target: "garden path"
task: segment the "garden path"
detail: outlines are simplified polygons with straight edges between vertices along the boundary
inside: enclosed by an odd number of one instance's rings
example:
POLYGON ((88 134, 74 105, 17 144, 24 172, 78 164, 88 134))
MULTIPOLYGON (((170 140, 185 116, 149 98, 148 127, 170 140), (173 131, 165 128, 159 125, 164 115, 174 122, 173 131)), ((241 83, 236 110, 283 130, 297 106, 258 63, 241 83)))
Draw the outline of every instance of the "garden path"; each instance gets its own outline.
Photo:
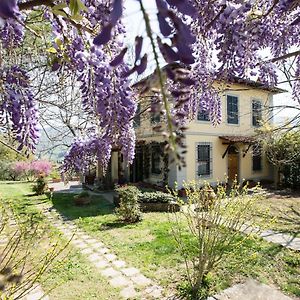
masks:
POLYGON ((123 299, 164 299, 163 295, 163 289, 153 281, 142 274, 138 269, 128 265, 125 261, 118 259, 111 249, 107 248, 101 241, 93 238, 77 227, 74 222, 61 215, 58 211, 49 205, 43 204, 39 204, 38 207, 46 217, 66 238, 71 240, 71 244, 81 252, 97 270, 99 270, 100 274, 107 278, 111 286, 120 290, 120 297, 123 299))
POLYGON ((252 279, 248 279, 246 282, 237 284, 225 290, 219 294, 208 298, 207 300, 291 300, 293 299, 285 295, 275 288, 258 282, 252 279))

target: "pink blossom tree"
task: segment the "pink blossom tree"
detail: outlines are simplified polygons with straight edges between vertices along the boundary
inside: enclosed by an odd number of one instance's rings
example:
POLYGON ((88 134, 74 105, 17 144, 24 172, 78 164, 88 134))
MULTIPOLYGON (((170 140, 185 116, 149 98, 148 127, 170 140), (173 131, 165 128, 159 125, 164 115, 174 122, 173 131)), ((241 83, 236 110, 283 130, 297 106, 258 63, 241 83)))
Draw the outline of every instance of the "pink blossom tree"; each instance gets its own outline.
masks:
POLYGON ((34 161, 30 164, 30 168, 31 170, 35 176, 39 176, 41 174, 48 176, 50 173, 52 169, 52 166, 51 162, 44 160, 36 160, 38 161, 34 161))

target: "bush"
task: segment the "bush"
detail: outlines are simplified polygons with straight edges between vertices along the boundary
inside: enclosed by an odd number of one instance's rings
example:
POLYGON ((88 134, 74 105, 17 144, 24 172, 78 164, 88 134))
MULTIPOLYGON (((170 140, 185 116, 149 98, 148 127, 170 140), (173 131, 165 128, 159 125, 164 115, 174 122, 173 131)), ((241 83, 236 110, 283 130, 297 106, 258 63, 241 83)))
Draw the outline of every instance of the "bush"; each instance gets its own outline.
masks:
MULTIPOLYGON (((257 193, 250 195, 248 194, 247 185, 242 188, 235 182, 229 192, 223 185, 218 185, 215 193, 208 184, 203 189, 197 182, 183 183, 187 196, 187 203, 183 203, 178 197, 178 202, 184 206, 180 213, 169 214, 172 228, 172 233, 177 244, 177 248, 185 262, 186 271, 191 299, 201 299, 205 296, 209 277, 211 273, 222 260, 226 260, 232 249, 238 249, 249 236, 247 235, 253 232, 257 233, 257 229, 254 223, 253 215, 259 209, 255 204, 257 199, 263 197, 257 193), (240 234, 245 232, 248 234, 240 234)), ((177 191, 172 192, 177 196, 177 191)))
POLYGON ((171 195, 166 193, 160 192, 146 192, 144 193, 140 193, 138 196, 138 198, 139 202, 146 203, 169 203, 177 200, 171 195))
POLYGON ((140 192, 139 191, 135 186, 123 186, 125 187, 120 187, 115 190, 119 193, 120 205, 116 210, 116 213, 120 216, 123 221, 130 223, 134 223, 140 221, 142 218, 142 214, 140 208, 140 206, 138 200, 139 200, 138 196, 140 192))
POLYGON ((48 185, 47 181, 44 176, 40 176, 36 181, 32 188, 33 191, 36 195, 40 195, 45 194, 45 193, 48 189, 48 185))
POLYGON ((88 191, 83 191, 79 194, 74 196, 74 198, 82 198, 89 197, 89 195, 88 191))
POLYGON ((89 195, 88 191, 83 191, 79 194, 74 196, 74 201, 76 205, 80 206, 87 205, 91 203, 90 195, 89 195))

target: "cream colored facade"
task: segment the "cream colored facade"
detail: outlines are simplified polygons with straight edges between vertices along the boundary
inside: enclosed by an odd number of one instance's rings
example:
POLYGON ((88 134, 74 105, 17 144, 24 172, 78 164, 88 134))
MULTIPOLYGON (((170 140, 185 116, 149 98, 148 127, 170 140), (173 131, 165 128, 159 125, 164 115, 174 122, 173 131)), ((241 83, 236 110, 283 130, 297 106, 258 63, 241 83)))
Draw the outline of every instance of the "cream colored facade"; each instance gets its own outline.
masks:
MULTIPOLYGON (((176 181, 181 189, 183 181, 197 180, 204 181, 204 180, 214 184, 219 181, 225 181, 228 175, 232 177, 232 172, 236 170, 236 175, 239 181, 246 180, 251 180, 258 181, 264 179, 273 179, 272 169, 263 153, 261 157, 261 169, 254 171, 253 164, 253 147, 248 143, 244 141, 236 142, 220 138, 226 136, 233 137, 250 137, 254 135, 256 127, 252 125, 252 106, 253 100, 260 101, 262 108, 262 119, 271 122, 272 120, 271 110, 269 108, 273 106, 273 94, 283 92, 278 89, 269 89, 258 86, 253 82, 245 83, 224 84, 216 83, 216 87, 220 90, 222 101, 222 121, 220 125, 214 126, 208 121, 193 120, 188 125, 185 141, 187 148, 187 152, 185 156, 186 167, 180 169, 169 159, 168 185, 172 187, 176 181), (233 96, 238 98, 238 124, 228 124, 227 119, 227 96, 233 96), (207 145, 209 148, 209 162, 204 163, 206 170, 209 163, 209 174, 203 175, 199 175, 199 168, 198 145, 207 145), (232 170, 232 158, 236 161, 232 170)), ((151 116, 149 112, 141 114, 140 124, 136 127, 137 140, 144 145, 155 142, 164 142, 163 137, 152 129, 154 125, 151 122, 151 116)), ((138 173, 145 163, 145 161, 125 172, 132 175, 127 178, 136 181, 142 180, 153 184, 164 185, 163 179, 164 175, 163 166, 163 161, 161 158, 160 163, 161 173, 154 174, 150 168, 149 175, 137 178, 133 173, 138 173)), ((140 100, 140 110, 143 111, 149 106, 149 95, 140 100)), ((147 163, 151 165, 152 154, 146 160, 151 159, 147 163)), ((166 120, 161 120, 162 127, 166 120)))

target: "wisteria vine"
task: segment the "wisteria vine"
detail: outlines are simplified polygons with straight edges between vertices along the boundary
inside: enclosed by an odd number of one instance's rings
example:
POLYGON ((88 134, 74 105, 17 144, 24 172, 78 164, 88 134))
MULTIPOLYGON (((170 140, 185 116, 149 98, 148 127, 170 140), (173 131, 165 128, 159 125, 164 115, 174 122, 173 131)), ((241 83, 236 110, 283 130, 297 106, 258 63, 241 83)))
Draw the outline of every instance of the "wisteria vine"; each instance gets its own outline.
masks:
MULTIPOLYGON (((152 0, 156 7, 155 18, 159 28, 158 33, 153 30, 153 16, 146 9, 143 0, 77 0, 68 1, 48 0, 1 0, 0 5, 0 16, 2 25, 0 29, 1 51, 18 53, 24 42, 25 32, 34 36, 34 27, 26 23, 27 17, 33 14, 33 8, 43 14, 45 23, 50 24, 52 29, 45 41, 47 55, 49 66, 59 77, 61 72, 75 72, 81 93, 83 110, 91 119, 89 129, 84 136, 80 136, 74 142, 65 159, 64 170, 83 170, 96 159, 101 161, 105 168, 108 164, 112 149, 119 149, 129 163, 134 160, 135 136, 132 120, 136 112, 136 92, 131 89, 131 74, 141 75, 154 64, 155 72, 158 79, 159 89, 154 91, 150 82, 146 82, 142 90, 158 93, 159 106, 166 119, 166 128, 159 128, 158 131, 163 131, 169 142, 169 149, 176 150, 176 145, 180 143, 188 120, 194 118, 199 109, 208 111, 211 122, 217 125, 221 120, 220 92, 214 87, 215 80, 228 82, 237 76, 246 79, 256 78, 267 86, 275 86, 278 82, 277 66, 291 57, 296 58, 293 86, 293 99, 299 100, 300 10, 299 0, 266 0, 262 1, 242 0, 152 0), (123 22, 125 7, 129 1, 138 3, 145 25, 145 33, 138 36, 132 41, 134 52, 134 60, 129 65, 126 57, 129 47, 124 45, 124 39, 126 32, 123 22), (264 50, 270 54, 268 58, 264 58, 264 50)), ((37 139, 37 110, 33 93, 30 89, 30 75, 27 70, 13 62, 0 60, 1 116, 0 122, 12 124, 12 129, 21 145, 34 149, 37 139)))

